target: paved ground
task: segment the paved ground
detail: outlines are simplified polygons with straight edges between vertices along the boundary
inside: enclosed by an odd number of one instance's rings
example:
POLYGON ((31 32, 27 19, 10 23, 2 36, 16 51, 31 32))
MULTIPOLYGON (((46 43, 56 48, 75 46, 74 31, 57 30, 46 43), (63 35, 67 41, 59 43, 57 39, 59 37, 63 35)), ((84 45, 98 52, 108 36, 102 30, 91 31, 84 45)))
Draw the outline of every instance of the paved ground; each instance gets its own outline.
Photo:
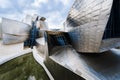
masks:
POLYGON ((14 58, 22 55, 25 54, 32 52, 33 54, 34 59, 42 66, 48 75, 51 80, 55 80, 54 79, 44 64, 44 54, 43 53, 39 53, 44 51, 43 47, 44 49, 43 45, 44 47, 44 39, 42 38, 40 39, 37 40, 37 41, 40 45, 38 48, 39 51, 41 52, 38 52, 35 46, 34 49, 29 49, 31 48, 24 49, 23 47, 23 43, 14 44, 10 45, 3 45, 1 40, 0 42, 0 65, 14 58))
MULTIPOLYGON (((4 45, 2 44, 2 40, 0 40, 0 59, 5 57, 10 56, 17 54, 21 54, 30 52, 33 51, 29 48, 25 49, 24 50, 23 43, 19 43, 10 45, 4 45)), ((42 38, 40 39, 39 39, 36 41, 40 43, 38 44, 44 45, 44 39, 42 38)), ((42 48, 42 50, 43 50, 43 49, 42 48)))
POLYGON ((30 49, 23 49, 23 43, 14 44, 10 45, 4 45, 3 46, 2 41, 0 41, 0 64, 1 64, 10 60, 14 58, 27 53, 32 52, 32 50, 30 49))
MULTIPOLYGON (((60 49, 53 55, 49 57, 54 60, 54 61, 70 70, 79 75, 89 80, 120 80, 120 68, 119 70, 120 66, 120 50, 116 49, 111 50, 111 51, 98 54, 87 54, 77 53, 73 48, 69 47, 65 47, 60 49)), ((16 44, 10 45, 2 45, 2 41, 0 41, 0 64, 4 63, 4 62, 8 61, 13 58, 32 51, 30 50, 32 49, 28 49, 24 50, 23 47, 23 43, 16 44)))

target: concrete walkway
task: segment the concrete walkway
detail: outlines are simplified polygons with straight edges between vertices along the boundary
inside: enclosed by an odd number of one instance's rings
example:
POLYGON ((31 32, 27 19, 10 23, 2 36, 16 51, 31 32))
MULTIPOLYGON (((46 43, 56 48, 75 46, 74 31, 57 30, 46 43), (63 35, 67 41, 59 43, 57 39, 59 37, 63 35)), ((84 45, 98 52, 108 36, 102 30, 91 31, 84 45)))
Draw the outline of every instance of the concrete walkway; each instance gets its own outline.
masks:
POLYGON ((0 64, 2 64, 14 58, 22 55, 25 54, 32 52, 33 51, 29 48, 27 49, 23 49, 23 43, 14 44, 10 45, 4 45, 3 46, 2 41, 0 41, 0 64))
MULTIPOLYGON (((44 63, 44 58, 41 56, 39 55, 42 54, 38 52, 35 46, 33 49, 27 48, 28 49, 23 49, 23 43, 14 44, 10 45, 3 45, 1 40, 0 42, 0 65, 10 60, 25 54, 32 52, 33 54, 33 56, 38 63, 43 67, 50 79, 50 80, 54 80, 54 79, 51 74, 46 67, 44 63)), ((40 42, 38 43, 42 42, 43 42, 43 38, 42 41, 40 40, 42 39, 38 39, 37 42, 40 42)), ((44 43, 41 43, 42 44, 44 43)))
POLYGON ((44 63, 44 58, 43 57, 38 54, 40 54, 37 50, 35 46, 32 50, 33 50, 33 56, 38 63, 43 67, 50 79, 50 80, 54 80, 53 76, 51 74, 47 68, 44 63))

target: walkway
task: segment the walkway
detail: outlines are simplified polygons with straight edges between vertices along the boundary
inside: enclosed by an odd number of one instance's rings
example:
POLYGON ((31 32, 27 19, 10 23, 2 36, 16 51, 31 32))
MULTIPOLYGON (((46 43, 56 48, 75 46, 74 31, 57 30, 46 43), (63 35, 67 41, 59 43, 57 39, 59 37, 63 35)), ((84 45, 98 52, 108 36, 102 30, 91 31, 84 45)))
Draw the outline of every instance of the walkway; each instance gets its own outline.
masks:
POLYGON ((22 55, 28 53, 32 52, 32 50, 30 49, 23 49, 23 43, 14 44, 10 45, 4 45, 3 46, 2 41, 0 41, 0 64, 1 64, 10 60, 14 58, 22 55))
MULTIPOLYGON (((36 47, 35 47, 32 49, 29 48, 25 49, 23 47, 23 43, 14 44, 10 45, 4 45, 3 46, 2 41, 0 41, 0 65, 12 59, 25 54, 32 52, 33 54, 33 56, 38 63, 43 67, 50 79, 50 80, 54 80, 54 79, 51 74, 48 70, 44 64, 44 57, 43 57, 40 55, 41 53, 37 51, 36 47)), ((41 43, 42 46, 43 42, 44 39, 39 39, 36 41, 40 43, 39 44, 41 43)))

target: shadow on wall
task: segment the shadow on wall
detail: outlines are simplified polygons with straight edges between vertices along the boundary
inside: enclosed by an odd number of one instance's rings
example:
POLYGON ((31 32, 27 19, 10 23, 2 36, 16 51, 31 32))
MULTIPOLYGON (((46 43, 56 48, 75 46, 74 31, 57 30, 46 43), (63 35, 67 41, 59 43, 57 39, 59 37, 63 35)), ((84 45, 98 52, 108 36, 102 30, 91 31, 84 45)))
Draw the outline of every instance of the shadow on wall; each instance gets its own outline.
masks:
POLYGON ((79 76, 67 69, 61 66, 49 58, 47 58, 45 62, 44 62, 50 72, 53 76, 55 80, 86 80, 84 79, 83 78, 79 76))
POLYGON ((104 33, 103 39, 114 38, 120 38, 120 0, 113 0, 113 3, 110 15, 107 25, 107 26, 104 33))

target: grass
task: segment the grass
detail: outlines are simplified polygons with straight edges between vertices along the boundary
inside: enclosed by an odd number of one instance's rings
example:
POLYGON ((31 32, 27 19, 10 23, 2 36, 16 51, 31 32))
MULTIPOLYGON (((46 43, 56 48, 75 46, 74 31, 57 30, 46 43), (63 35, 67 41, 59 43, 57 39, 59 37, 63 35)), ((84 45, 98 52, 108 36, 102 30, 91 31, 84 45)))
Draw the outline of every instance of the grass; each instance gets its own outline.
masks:
POLYGON ((36 80, 49 80, 49 78, 44 70, 41 65, 37 63, 33 57, 32 53, 28 53, 30 54, 26 54, 11 60, 1 65, 0 66, 0 80, 29 80, 27 79, 31 76, 34 76, 36 80))
POLYGON ((48 59, 44 62, 46 66, 53 76, 55 80, 86 80, 81 77, 77 75, 71 71, 67 69, 62 66, 61 66, 52 60, 53 59, 47 58, 48 59))

